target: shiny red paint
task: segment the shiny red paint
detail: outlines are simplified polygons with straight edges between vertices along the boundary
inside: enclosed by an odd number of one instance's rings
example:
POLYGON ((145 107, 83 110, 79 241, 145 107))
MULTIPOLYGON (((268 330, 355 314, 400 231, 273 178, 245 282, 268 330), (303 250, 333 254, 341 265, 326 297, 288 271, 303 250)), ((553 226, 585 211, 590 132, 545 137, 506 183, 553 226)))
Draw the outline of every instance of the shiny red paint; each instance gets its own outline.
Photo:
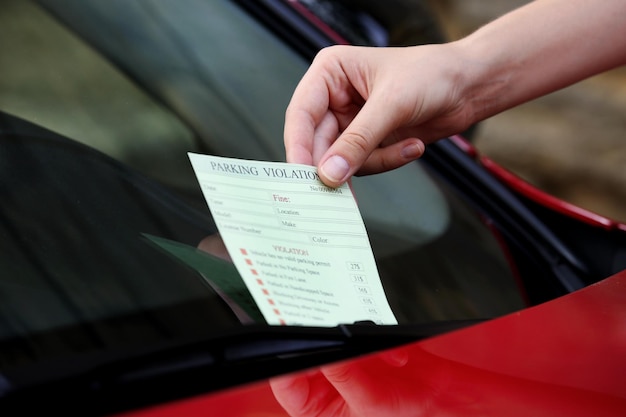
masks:
POLYGON ((506 241, 499 230, 494 224, 492 220, 484 216, 482 219, 483 224, 488 228, 498 244, 506 260, 516 284, 520 296, 525 306, 531 306, 532 304, 518 267, 506 241))
POLYGON ((516 191, 528 198, 556 211, 581 221, 607 230, 618 229, 623 229, 623 225, 618 222, 605 217, 564 201, 540 190, 499 165, 487 157, 482 156, 480 159, 481 164, 496 177, 516 191))
POLYGON ((501 181, 517 192, 529 199, 538 203, 555 211, 566 215, 583 222, 608 230, 617 230, 626 231, 626 224, 610 219, 562 200, 543 191, 532 185, 487 157, 479 154, 478 150, 468 141, 460 135, 456 135, 449 138, 453 143, 471 157, 479 161, 484 168, 501 181))
POLYGON ((322 20, 320 19, 314 14, 307 9, 300 1, 294 0, 288 0, 286 3, 294 9, 303 17, 315 26, 330 39, 331 39, 334 44, 343 45, 350 44, 343 37, 336 32, 322 20))
POLYGON ((626 416, 626 270, 613 277, 553 301, 461 330, 391 350, 266 381, 124 414, 129 417, 186 416, 258 416, 390 416, 397 417, 421 415, 506 416, 626 416))
POLYGON ((456 135, 449 137, 449 140, 471 157, 475 159, 478 157, 478 152, 476 148, 466 139, 460 135, 456 135))

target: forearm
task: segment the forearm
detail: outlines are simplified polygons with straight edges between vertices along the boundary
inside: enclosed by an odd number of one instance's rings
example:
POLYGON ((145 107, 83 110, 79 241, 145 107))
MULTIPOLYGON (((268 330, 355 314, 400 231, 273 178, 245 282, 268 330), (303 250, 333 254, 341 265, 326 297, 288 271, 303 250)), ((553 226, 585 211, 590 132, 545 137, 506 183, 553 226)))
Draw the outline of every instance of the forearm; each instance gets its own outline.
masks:
POLYGON ((474 122, 479 121, 522 103, 567 86, 593 75, 626 63, 626 0, 604 0, 600 2, 589 0, 537 0, 488 24, 467 37, 454 43, 462 59, 463 85, 467 87, 462 92, 473 115, 474 122))

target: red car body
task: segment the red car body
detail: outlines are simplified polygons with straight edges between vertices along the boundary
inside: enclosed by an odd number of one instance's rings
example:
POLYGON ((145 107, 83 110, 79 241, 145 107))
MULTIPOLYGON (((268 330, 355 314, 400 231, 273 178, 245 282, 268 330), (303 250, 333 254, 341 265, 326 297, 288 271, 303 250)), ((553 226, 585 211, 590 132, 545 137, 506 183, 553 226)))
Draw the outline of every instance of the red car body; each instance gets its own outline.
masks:
POLYGON ((205 395, 122 414, 127 417, 192 416, 328 416, 359 415, 359 407, 372 400, 379 405, 366 415, 390 416, 428 415, 419 412, 430 410, 436 415, 454 415, 461 410, 470 409, 482 416, 502 415, 503 402, 509 411, 505 415, 542 415, 561 416, 584 415, 626 415, 626 270, 598 283, 553 301, 487 322, 405 346, 328 366, 297 373, 274 381, 274 392, 268 380, 220 392, 205 395), (338 389, 321 380, 323 371, 333 379, 338 389), (346 408, 344 401, 351 401, 355 396, 360 399, 346 408), (279 400, 289 409, 291 415, 280 405, 279 400), (443 395, 439 389, 450 390, 443 395))

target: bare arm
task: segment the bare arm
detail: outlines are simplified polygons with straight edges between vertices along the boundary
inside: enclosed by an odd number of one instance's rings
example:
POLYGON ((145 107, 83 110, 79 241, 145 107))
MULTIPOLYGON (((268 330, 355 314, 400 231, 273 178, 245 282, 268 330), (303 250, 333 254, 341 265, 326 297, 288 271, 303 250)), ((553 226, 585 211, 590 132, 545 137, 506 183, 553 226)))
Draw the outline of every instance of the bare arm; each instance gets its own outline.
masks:
POLYGON ((458 46, 464 53, 468 80, 464 84, 469 88, 464 92, 470 98, 474 113, 473 120, 479 121, 521 103, 570 85, 591 76, 626 63, 626 3, 619 0, 596 2, 589 0, 538 0, 499 18, 458 42, 458 46))
POLYGON ((336 186, 346 181, 351 175, 375 173, 396 168, 421 156, 425 144, 462 131, 470 125, 521 103, 567 86, 595 74, 626 63, 626 3, 622 0, 536 0, 490 23, 464 39, 446 44, 398 48, 331 47, 321 51, 296 89, 286 113, 285 126, 285 143, 288 161, 319 165, 321 179, 329 185, 336 186))

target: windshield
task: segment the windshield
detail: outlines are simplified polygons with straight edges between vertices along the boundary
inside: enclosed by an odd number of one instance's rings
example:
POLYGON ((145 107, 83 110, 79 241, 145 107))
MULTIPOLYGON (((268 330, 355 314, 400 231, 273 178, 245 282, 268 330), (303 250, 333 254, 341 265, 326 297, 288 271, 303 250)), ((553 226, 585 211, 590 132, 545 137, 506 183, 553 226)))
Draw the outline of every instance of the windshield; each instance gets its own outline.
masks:
MULTIPOLYGON (((0 86, 0 181, 0 369, 5 373, 24 364, 104 350, 120 350, 165 341, 199 340, 222 329, 263 322, 232 264, 222 259, 218 251, 196 249, 217 232, 187 157, 187 151, 271 161, 283 161, 282 127, 285 105, 309 63, 277 35, 230 1, 189 1, 184 8, 173 2, 139 1, 42 1, 6 0, 0 17, 0 48, 2 55, 0 86)), ((452 320, 492 318, 524 307, 523 298, 498 237, 485 220, 449 187, 437 181, 420 162, 388 174, 355 179, 354 188, 389 302, 400 325, 452 320)))

